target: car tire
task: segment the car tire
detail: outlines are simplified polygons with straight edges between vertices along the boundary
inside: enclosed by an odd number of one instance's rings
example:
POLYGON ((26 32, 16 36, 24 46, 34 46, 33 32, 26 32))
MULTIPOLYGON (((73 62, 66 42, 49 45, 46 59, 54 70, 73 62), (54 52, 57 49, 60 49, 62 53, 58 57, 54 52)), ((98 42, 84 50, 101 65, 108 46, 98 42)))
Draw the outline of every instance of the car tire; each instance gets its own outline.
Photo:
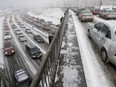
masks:
POLYGON ((90 34, 90 30, 88 28, 88 38, 91 39, 90 34))
POLYGON ((108 59, 107 53, 105 49, 102 49, 101 52, 101 57, 104 62, 107 63, 109 62, 108 59))

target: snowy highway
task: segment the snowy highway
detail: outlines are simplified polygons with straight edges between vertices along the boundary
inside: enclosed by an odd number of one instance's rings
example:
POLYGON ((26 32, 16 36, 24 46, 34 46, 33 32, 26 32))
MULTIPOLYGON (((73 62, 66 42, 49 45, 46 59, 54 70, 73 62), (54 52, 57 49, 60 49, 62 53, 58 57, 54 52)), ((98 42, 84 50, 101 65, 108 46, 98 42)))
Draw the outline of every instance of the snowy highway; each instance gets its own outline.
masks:
MULTIPOLYGON (((89 29, 97 23, 100 22, 112 23, 112 24, 114 28, 116 24, 116 20, 108 20, 101 18, 97 15, 94 15, 94 19, 93 22, 81 22, 76 14, 76 13, 71 10, 69 10, 69 12, 67 20, 66 19, 67 24, 65 24, 66 28, 66 30, 62 43, 61 51, 59 55, 57 70, 55 80, 55 86, 53 87, 116 87, 116 66, 111 63, 111 62, 107 63, 103 62, 101 57, 101 53, 98 48, 97 46, 92 39, 88 38, 88 29, 89 29)), ((34 22, 34 18, 38 17, 42 17, 44 16, 38 14, 38 16, 33 14, 33 16, 31 11, 28 12, 23 14, 20 10, 19 12, 15 12, 8 15, 4 17, 0 18, 0 28, 1 26, 0 32, 2 32, 0 35, 1 35, 0 40, 1 38, 0 47, 0 52, 1 56, 0 61, 0 67, 4 69, 8 79, 12 82, 8 83, 13 87, 17 87, 13 85, 15 85, 14 77, 14 72, 20 69, 24 69, 28 74, 31 79, 34 79, 34 77, 39 69, 41 68, 41 64, 45 63, 44 62, 44 59, 49 50, 49 35, 55 35, 57 32, 60 25, 61 24, 51 24, 51 26, 49 26, 50 30, 46 30, 43 28, 45 28, 43 23, 45 23, 45 25, 49 25, 50 24, 46 24, 50 21, 44 19, 44 22, 40 21, 37 23, 35 23, 39 21, 34 22), (26 44, 28 43, 30 42, 39 49, 42 54, 41 58, 37 59, 32 59, 32 56, 27 52, 26 48, 26 44), (15 49, 15 53, 13 55, 7 56, 5 55, 4 48, 4 42, 6 42, 7 41, 11 41, 15 49), (37 42, 33 37, 35 36, 33 35, 39 35, 43 38, 44 42, 42 43, 37 42), (19 39, 20 37, 18 33, 17 35, 17 30, 21 32, 27 40, 25 42, 21 42, 19 39), (10 36, 11 34, 11 39, 9 39, 5 40, 6 31, 7 33, 8 31, 10 36), (25 29, 29 29, 33 32, 31 33, 27 33, 25 29), (8 30, 5 29, 7 26, 8 30), (15 26, 14 28, 12 27, 15 26)), ((53 14, 52 13, 53 16, 50 15, 50 17, 55 19, 51 19, 52 23, 56 22, 56 19, 58 23, 63 14, 64 16, 64 12, 63 10, 62 12, 60 8, 55 9, 59 11, 60 18, 54 18, 54 14, 55 15, 59 13, 53 14)), ((52 9, 48 11, 48 13, 49 14, 51 13, 53 9, 52 9)), ((36 53, 37 52, 33 52, 32 54, 36 53)), ((44 15, 47 14, 47 13, 42 14, 44 15)))

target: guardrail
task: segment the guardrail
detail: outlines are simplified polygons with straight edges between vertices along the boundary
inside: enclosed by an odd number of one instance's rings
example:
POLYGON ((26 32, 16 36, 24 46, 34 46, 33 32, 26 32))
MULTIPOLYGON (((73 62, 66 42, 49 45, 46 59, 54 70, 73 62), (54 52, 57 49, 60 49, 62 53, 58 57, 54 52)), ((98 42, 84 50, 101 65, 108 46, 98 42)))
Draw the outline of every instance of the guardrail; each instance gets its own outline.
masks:
POLYGON ((59 56, 61 47, 64 34, 67 27, 67 23, 65 22, 67 22, 68 14, 68 9, 67 9, 64 16, 65 16, 63 19, 58 31, 56 33, 51 43, 45 56, 46 57, 44 57, 39 69, 38 70, 30 86, 31 87, 53 87, 56 73, 57 67, 57 60, 59 56))

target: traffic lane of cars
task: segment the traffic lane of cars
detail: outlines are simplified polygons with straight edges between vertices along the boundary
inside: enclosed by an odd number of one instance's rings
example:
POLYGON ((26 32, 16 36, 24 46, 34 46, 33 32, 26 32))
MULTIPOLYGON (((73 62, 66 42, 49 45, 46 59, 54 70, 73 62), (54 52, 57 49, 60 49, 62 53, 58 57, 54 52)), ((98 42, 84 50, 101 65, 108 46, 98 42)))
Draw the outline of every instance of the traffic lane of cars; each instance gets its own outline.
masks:
MULTIPOLYGON (((26 86, 29 87, 30 84, 31 82, 31 77, 29 73, 26 72, 27 71, 28 71, 27 68, 20 68, 20 69, 16 70, 13 72, 13 79, 15 83, 15 86, 17 86, 17 87, 25 87, 26 86), (20 71, 20 73, 15 73, 20 71), (22 69, 23 69, 23 70, 22 69), (22 70, 22 71, 21 71, 22 70), (25 72, 25 73, 24 73, 25 72), (23 77, 22 77, 23 76, 23 77)), ((22 65, 22 63, 20 62, 20 65, 22 65)), ((18 58, 18 56, 17 57, 18 58)), ((21 58, 20 59, 21 59, 21 58)))
MULTIPOLYGON (((35 56, 34 58, 27 52, 26 45, 27 44, 29 43, 28 39, 27 42, 21 43, 23 42, 18 42, 21 44, 22 48, 24 51, 24 52, 27 56, 34 66, 38 69, 38 65, 39 67, 40 63, 36 62, 41 60, 38 60, 44 58, 42 57, 43 53, 39 58, 35 56), (34 60, 33 61, 33 59, 34 59, 34 60)), ((17 38, 18 40, 18 35, 17 38)), ((33 50, 33 52, 34 52, 34 51, 33 50)), ((40 53, 41 53, 41 52, 40 51, 40 53)))
MULTIPOLYGON (((26 24, 24 25, 31 29, 33 33, 37 34, 41 35, 42 39, 43 37, 44 43, 47 47, 48 46, 49 46, 48 42, 49 42, 47 37, 45 36, 47 35, 44 35, 38 31, 34 29, 33 30, 34 27, 38 29, 39 29, 41 28, 37 26, 32 24, 33 23, 28 22, 29 21, 24 20, 25 21, 29 23, 31 26, 33 26, 33 29, 32 27, 31 27, 29 26, 24 22, 26 24), (35 33, 35 32, 36 32, 37 33, 35 33)), ((41 31, 44 32, 45 34, 45 31, 41 31)), ((21 21, 21 20, 20 19, 20 21, 21 21)), ((47 34, 47 33, 46 32, 46 34, 47 34)), ((22 21, 23 21, 23 20, 22 20, 22 21)))
MULTIPOLYGON (((25 24, 26 25, 22 25, 26 27, 22 29, 26 30, 24 31, 27 32, 29 34, 33 34, 34 35, 35 34, 32 29, 32 27, 30 27, 25 24)), ((45 40, 41 37, 40 40, 41 38, 40 42, 42 43, 47 41, 43 41, 45 40)), ((15 17, 17 19, 17 23, 19 20, 21 23, 21 20, 20 20, 15 17)), ((35 33, 38 34, 39 36, 39 33, 35 33)), ((20 25, 20 27, 21 27, 21 26, 20 25)))
POLYGON ((116 19, 116 12, 107 8, 105 8, 99 11, 99 17, 106 19, 116 19))
POLYGON ((94 24, 90 27, 88 27, 88 33, 89 37, 93 40, 95 44, 98 44, 95 46, 98 46, 101 56, 102 60, 105 62, 110 62, 114 64, 115 66, 116 64, 116 58, 115 54, 116 52, 115 48, 114 48, 116 43, 115 43, 114 39, 115 40, 115 27, 112 23, 112 20, 111 22, 109 21, 108 20, 108 24, 103 22, 100 22, 97 24, 96 23, 94 24), (103 29, 98 30, 95 28, 96 26, 97 25, 99 26, 97 27, 98 29, 100 25, 102 28, 103 29), (114 31, 114 32, 110 32, 113 31, 114 31))
MULTIPOLYGON (((22 30, 24 34, 28 39, 30 41, 34 44, 39 48, 40 48, 41 52, 44 54, 45 54, 48 48, 48 46, 47 46, 43 43, 37 43, 33 38, 31 34, 27 34, 25 31, 25 29, 22 29, 22 30)), ((19 25, 18 28, 20 28, 19 25)))
MULTIPOLYGON (((30 61, 32 61, 33 64, 34 64, 34 65, 37 69, 39 68, 38 65, 40 65, 42 61, 43 58, 43 54, 41 55, 40 49, 37 48, 35 45, 36 48, 33 49, 33 48, 28 49, 28 50, 26 49, 26 45, 29 44, 31 42, 27 41, 28 43, 24 43, 24 44, 22 43, 23 45, 22 46, 23 46, 23 49, 25 50, 25 54, 27 54, 27 55, 30 58, 30 61), (32 59, 36 59, 36 61, 32 59), (40 53, 40 56, 39 56, 39 53, 40 53), (37 48, 38 50, 35 49, 37 48), (31 49, 33 50, 31 51, 31 49), (37 52, 37 51, 39 51, 37 52), (38 54, 36 55, 36 54, 38 54), (25 48, 25 49, 24 49, 25 48), (31 52, 30 51, 31 51, 31 52), (32 57, 33 56, 33 57, 32 57), (42 56, 42 57, 41 57, 42 56)), ((24 29, 25 30, 25 28, 22 28, 22 31, 24 29)), ((31 35, 31 33, 26 33, 31 35)), ((17 21, 17 24, 18 24, 18 21, 17 21)), ((26 31, 23 31, 26 32, 26 31)), ((23 26, 24 26, 24 25, 23 26)), ((32 43, 31 43, 32 44, 32 43)), ((34 44, 33 45, 34 45, 34 44)))
POLYGON ((90 21, 93 22, 94 18, 94 17, 91 11, 89 10, 83 10, 79 13, 78 18, 81 19, 79 20, 83 22, 84 21, 88 21, 86 22, 90 21))
MULTIPOLYGON (((11 50, 10 53, 5 54, 5 56, 4 56, 7 59, 7 62, 8 62, 8 67, 10 69, 10 72, 7 73, 10 73, 10 75, 9 76, 10 76, 12 81, 11 82, 13 82, 13 75, 15 71, 21 68, 22 66, 21 66, 22 64, 19 65, 17 62, 17 59, 18 59, 19 55, 16 53, 17 54, 11 55, 12 53, 16 52, 16 50, 12 52, 12 50, 14 50, 14 49, 8 49, 11 50), (15 56, 18 55, 18 57, 15 56), (8 56, 8 55, 10 55, 8 56), (8 54, 8 55, 7 55, 8 54), (7 56, 6 55, 7 55, 7 56)), ((11 44, 10 41, 7 40, 7 43, 5 44, 6 47, 10 47, 10 48, 13 47, 14 48, 14 45, 11 44)), ((12 42, 14 41, 11 40, 12 42)), ((11 83, 12 85, 13 83, 11 83)), ((10 31, 9 31, 10 32, 10 31)), ((6 41, 6 40, 5 41, 6 41)))
MULTIPOLYGON (((24 43, 22 43, 18 42, 21 44, 22 48, 24 51, 24 52, 27 56, 27 58, 28 56, 30 60, 37 69, 38 69, 38 65, 40 65, 36 62, 37 60, 36 61, 31 59, 33 58, 27 53, 25 47, 26 49, 26 44, 30 42, 28 41, 24 43)), ((21 36, 25 34, 20 34, 21 36)), ((16 36, 17 38, 18 41, 18 36, 16 36)), ((41 57, 43 55, 42 53, 41 57)), ((38 59, 37 57, 36 59, 38 59)), ((20 29, 19 28, 19 30, 20 30, 20 29)), ((14 31, 15 33, 15 30, 14 31)), ((23 33, 23 32, 22 31, 22 33, 23 33)), ((41 53, 41 52, 40 51, 40 53, 41 53)))

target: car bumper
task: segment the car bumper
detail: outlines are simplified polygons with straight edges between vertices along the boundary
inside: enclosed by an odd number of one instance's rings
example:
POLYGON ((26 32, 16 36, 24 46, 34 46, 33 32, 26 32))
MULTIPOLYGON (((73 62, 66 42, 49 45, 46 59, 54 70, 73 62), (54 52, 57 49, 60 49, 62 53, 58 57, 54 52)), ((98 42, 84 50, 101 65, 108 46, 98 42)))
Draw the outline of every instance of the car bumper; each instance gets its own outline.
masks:
POLYGON ((40 59, 42 55, 42 54, 38 55, 32 55, 32 58, 35 59, 40 59))
POLYGON ((105 18, 110 19, 116 19, 116 16, 108 16, 105 18))
POLYGON ((7 56, 9 56, 15 53, 16 52, 9 52, 4 54, 7 56))
POLYGON ((93 18, 81 18, 81 21, 93 21, 93 18))

